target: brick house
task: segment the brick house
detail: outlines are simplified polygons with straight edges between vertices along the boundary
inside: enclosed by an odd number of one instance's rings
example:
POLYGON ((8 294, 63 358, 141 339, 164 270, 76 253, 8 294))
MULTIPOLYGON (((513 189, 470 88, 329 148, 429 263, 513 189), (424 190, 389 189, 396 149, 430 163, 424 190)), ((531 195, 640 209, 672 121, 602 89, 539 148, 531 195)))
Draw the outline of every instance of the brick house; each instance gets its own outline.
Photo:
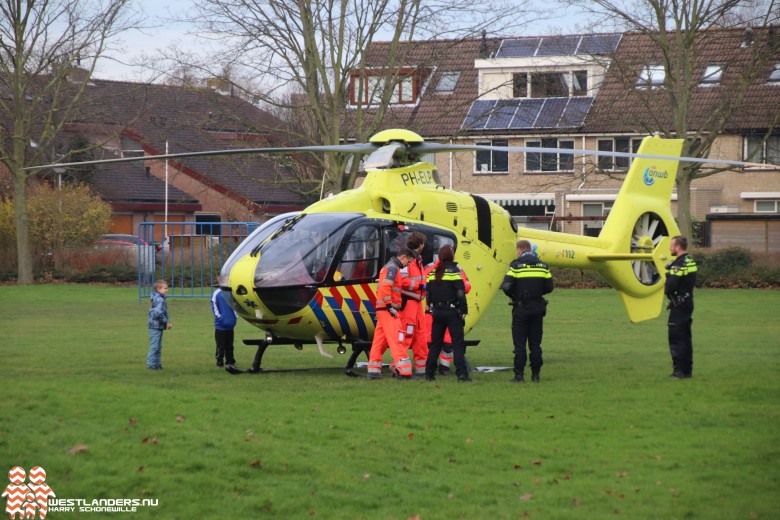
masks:
MULTIPOLYGON (((299 181, 280 163, 268 158, 252 154, 170 160, 167 167, 162 160, 99 165, 94 174, 94 188, 113 208, 112 233, 136 233, 141 222, 163 222, 167 216, 167 222, 199 222, 262 221, 271 216, 305 207, 309 202, 302 194, 305 181, 299 181)), ((283 123, 269 113, 241 99, 213 89, 190 88, 164 85, 95 80, 90 84, 88 104, 66 129, 66 133, 83 135, 95 146, 96 152, 106 159, 133 156, 199 151, 237 149, 287 145, 283 123)))
MULTIPOLYGON (((408 127, 430 140, 517 146, 539 146, 575 149, 630 151, 654 128, 673 129, 661 90, 663 79, 659 74, 659 52, 647 35, 622 33, 415 43, 417 50, 409 55, 409 69, 426 79, 406 87, 412 95, 390 107, 383 127, 408 127)), ((628 160, 551 154, 493 152, 440 154, 429 159, 436 164, 443 185, 488 197, 505 207, 521 225, 596 236, 617 194, 628 160)), ((776 130, 780 104, 780 46, 772 29, 749 31, 734 29, 703 32, 698 49, 698 59, 689 72, 697 78, 689 128, 705 132, 709 116, 727 117, 727 123, 712 145, 711 155, 725 159, 780 163, 780 131, 776 130), (765 45, 769 52, 751 77, 746 67, 757 65, 747 59, 752 45, 765 45), (747 77, 754 78, 744 90, 728 88, 747 77), (742 98, 728 101, 727 96, 739 91, 742 98), (739 106, 741 110, 728 112, 728 106, 739 106)), ((710 224, 709 242, 714 247, 738 245, 762 251, 780 251, 780 173, 767 169, 755 168, 725 171, 694 181, 691 188, 692 217, 710 224)), ((380 63, 387 47, 377 43, 369 55, 369 63, 380 63)))

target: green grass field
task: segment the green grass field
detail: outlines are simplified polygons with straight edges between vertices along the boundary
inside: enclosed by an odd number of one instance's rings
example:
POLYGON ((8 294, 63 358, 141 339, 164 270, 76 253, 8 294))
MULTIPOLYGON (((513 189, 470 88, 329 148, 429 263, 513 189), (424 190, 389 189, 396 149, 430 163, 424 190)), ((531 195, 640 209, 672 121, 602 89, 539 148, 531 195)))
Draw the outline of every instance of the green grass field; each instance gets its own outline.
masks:
MULTIPOLYGON (((339 369, 347 358, 324 359, 313 346, 268 348, 264 368, 322 368, 318 370, 231 376, 213 366, 213 331, 208 300, 168 300, 173 329, 163 335, 163 372, 145 370, 147 301, 139 305, 134 288, 64 285, 0 286, 0 322, 4 396, 0 404, 0 469, 43 467, 58 499, 157 499, 157 507, 139 507, 136 513, 81 513, 81 518, 224 518, 469 519, 560 518, 703 519, 780 518, 780 319, 780 291, 738 290, 697 290, 694 326, 694 379, 672 380, 664 318, 630 325, 615 292, 608 290, 560 290, 552 294, 545 330, 542 384, 509 384, 511 372, 477 373, 469 386, 441 376, 436 382, 347 379, 339 369)), ((467 354, 473 366, 511 365, 510 309, 499 296, 470 337, 483 340, 467 354)), ((241 322, 236 330, 238 366, 248 367, 255 351, 239 340, 259 337, 255 329, 241 322)), ((48 519, 78 516, 50 510, 48 519)))

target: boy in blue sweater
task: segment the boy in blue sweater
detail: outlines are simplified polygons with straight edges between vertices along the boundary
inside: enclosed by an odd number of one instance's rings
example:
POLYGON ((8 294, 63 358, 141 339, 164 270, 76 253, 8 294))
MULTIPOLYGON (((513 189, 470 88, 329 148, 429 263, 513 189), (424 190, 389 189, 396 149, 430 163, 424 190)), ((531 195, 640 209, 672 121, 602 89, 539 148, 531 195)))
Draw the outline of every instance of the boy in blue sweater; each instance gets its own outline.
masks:
POLYGON ((237 314, 230 306, 222 293, 222 290, 218 287, 211 296, 211 307, 214 318, 216 349, 215 355, 217 367, 222 367, 226 365, 226 369, 231 370, 235 370, 234 347, 234 330, 237 320, 237 314))
POLYGON ((162 280, 157 280, 154 284, 154 291, 151 296, 151 301, 150 310, 148 316, 148 325, 150 340, 150 345, 147 357, 147 368, 151 370, 162 370, 161 361, 162 335, 164 331, 172 328, 168 315, 166 299, 168 291, 168 285, 166 281, 162 280))

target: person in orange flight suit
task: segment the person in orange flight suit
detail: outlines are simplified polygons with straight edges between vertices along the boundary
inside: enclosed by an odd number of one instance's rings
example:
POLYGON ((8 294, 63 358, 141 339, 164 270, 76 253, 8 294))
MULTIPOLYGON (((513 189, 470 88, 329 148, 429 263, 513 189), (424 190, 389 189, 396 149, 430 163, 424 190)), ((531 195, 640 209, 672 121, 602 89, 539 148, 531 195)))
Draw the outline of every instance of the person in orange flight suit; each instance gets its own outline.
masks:
MULTIPOLYGON (((446 376, 450 374, 453 360, 452 340, 450 335, 449 330, 445 330, 444 345, 439 357, 439 373, 446 376)), ((431 312, 425 311, 424 316, 425 337, 429 347, 432 340, 431 335, 433 318, 431 312)), ((424 270, 424 279, 427 279, 429 274, 436 269, 439 263, 438 258, 435 261, 427 265, 424 270)), ((458 266, 465 286, 465 291, 467 295, 472 287, 464 270, 458 266)), ((424 301, 422 307, 426 307, 424 301)), ((468 367, 468 360, 466 362, 468 367)))
POLYGON ((422 302, 425 295, 425 286, 424 267, 421 255, 426 243, 427 237, 421 232, 412 232, 407 240, 407 248, 413 251, 415 255, 406 268, 407 272, 405 277, 408 281, 408 288, 405 283, 402 292, 402 299, 405 303, 401 312, 404 336, 403 346, 405 350, 412 350, 415 374, 421 375, 425 374, 425 367, 428 354, 428 344, 425 323, 425 314, 422 302))
POLYGON ((404 281, 400 271, 415 258, 415 253, 405 247, 381 269, 378 281, 375 310, 376 314, 376 326, 369 356, 368 375, 369 379, 379 379, 382 375, 382 357, 389 346, 393 360, 391 368, 395 375, 403 379, 411 379, 412 373, 412 364, 407 352, 403 345, 404 333, 400 328, 401 291, 404 281))

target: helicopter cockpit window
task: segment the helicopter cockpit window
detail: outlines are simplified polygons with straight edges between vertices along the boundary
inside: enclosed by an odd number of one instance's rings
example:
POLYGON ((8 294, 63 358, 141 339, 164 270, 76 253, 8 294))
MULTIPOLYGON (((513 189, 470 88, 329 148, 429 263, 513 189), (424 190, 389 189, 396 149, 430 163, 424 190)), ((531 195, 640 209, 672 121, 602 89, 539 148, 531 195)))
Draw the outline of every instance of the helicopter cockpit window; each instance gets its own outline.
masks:
POLYGON ((344 213, 324 213, 322 214, 308 214, 281 227, 260 249, 260 259, 257 265, 254 282, 256 288, 261 288, 316 284, 324 280, 329 270, 347 227, 350 222, 362 216, 362 214, 344 213))
POLYGON ((229 276, 230 272, 237 261, 244 256, 257 248, 274 232, 298 214, 298 212, 292 212, 276 216, 263 223, 250 234, 233 252, 224 263, 220 274, 224 276, 229 276))
POLYGON ((334 275, 334 281, 347 280, 371 279, 376 277, 379 265, 379 233, 376 227, 372 225, 363 225, 353 230, 348 240, 347 245, 340 263, 334 275))
POLYGON ((426 244, 426 249, 428 249, 428 245, 432 245, 432 259, 431 261, 435 262, 438 258, 438 250, 445 245, 451 245, 455 250, 456 245, 454 240, 451 237, 437 234, 433 236, 433 240, 426 244))

